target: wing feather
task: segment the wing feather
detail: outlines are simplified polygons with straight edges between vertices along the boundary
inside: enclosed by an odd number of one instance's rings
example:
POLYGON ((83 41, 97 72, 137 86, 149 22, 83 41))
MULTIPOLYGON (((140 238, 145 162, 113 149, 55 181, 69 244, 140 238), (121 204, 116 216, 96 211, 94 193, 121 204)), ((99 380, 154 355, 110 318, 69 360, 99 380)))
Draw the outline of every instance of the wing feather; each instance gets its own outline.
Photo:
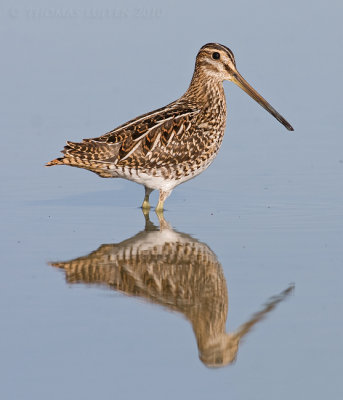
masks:
POLYGON ((170 156, 176 153, 182 151, 182 136, 186 134, 197 116, 201 110, 193 107, 188 104, 182 104, 179 102, 174 102, 163 108, 141 116, 134 119, 97 138, 84 139, 81 143, 72 142, 68 141, 63 151, 64 157, 56 159, 46 165, 65 164, 93 170, 97 173, 108 168, 104 164, 115 164, 122 167, 128 165, 132 167, 146 166, 148 167, 158 160, 157 154, 163 155, 159 162, 163 162, 170 156))
MULTIPOLYGON (((108 144, 115 144, 120 145, 117 157, 114 162, 116 165, 128 160, 131 157, 141 158, 142 157, 146 158, 159 146, 164 148, 170 144, 173 138, 188 130, 191 125, 191 121, 201 110, 189 108, 176 107, 169 109, 163 109, 158 112, 153 112, 121 126, 121 127, 109 132, 101 137, 90 139, 89 140, 95 143, 108 144)), ((112 158, 107 162, 113 162, 112 158)))

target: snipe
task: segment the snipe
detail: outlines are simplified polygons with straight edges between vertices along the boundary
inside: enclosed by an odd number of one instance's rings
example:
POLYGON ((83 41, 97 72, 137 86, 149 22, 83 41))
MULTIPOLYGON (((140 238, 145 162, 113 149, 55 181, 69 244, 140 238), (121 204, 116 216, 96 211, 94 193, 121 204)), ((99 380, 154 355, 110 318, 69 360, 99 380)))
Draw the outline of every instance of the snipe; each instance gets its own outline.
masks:
POLYGON ((226 104, 222 81, 227 80, 234 82, 270 113, 289 130, 293 130, 292 126, 260 95, 249 85, 237 71, 234 56, 231 50, 220 44, 210 43, 203 46, 197 54, 194 73, 189 88, 181 98, 162 108, 140 116, 97 138, 85 139, 80 143, 68 141, 63 151, 64 156, 50 161, 46 166, 59 165, 67 165, 87 169, 105 178, 125 178, 145 186, 145 196, 142 208, 146 210, 150 209, 149 196, 154 189, 159 190, 159 201, 155 211, 162 211, 166 199, 170 194, 174 187, 198 175, 210 165, 216 156, 222 142, 226 123, 226 104))
MULTIPOLYGON (((104 244, 87 255, 66 261, 49 262, 49 264, 64 270, 67 284, 80 284, 104 286, 128 296, 138 298, 163 307, 167 310, 181 314, 191 323, 198 347, 200 360, 208 367, 222 367, 235 361, 241 342, 253 328, 293 292, 294 285, 290 285, 286 290, 268 300, 262 308, 234 330, 226 331, 229 308, 229 300, 227 284, 223 269, 214 252, 204 243, 187 234, 174 230, 164 219, 162 214, 158 214, 160 226, 156 227, 149 219, 149 214, 145 213, 146 222, 144 230, 119 243, 104 244)), ((143 339, 140 332, 138 347, 143 339)), ((163 339, 166 343, 166 349, 169 337, 163 339)))

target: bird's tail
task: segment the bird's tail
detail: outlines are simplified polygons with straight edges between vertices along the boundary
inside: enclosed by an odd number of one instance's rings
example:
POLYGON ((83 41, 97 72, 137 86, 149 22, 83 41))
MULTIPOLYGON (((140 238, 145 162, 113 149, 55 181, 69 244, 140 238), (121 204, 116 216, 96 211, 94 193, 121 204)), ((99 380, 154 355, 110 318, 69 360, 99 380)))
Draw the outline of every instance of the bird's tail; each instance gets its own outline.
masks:
POLYGON ((104 177, 112 176, 107 170, 106 165, 112 163, 116 160, 118 152, 117 147, 110 146, 106 143, 96 142, 89 139, 85 139, 80 143, 72 142, 68 141, 62 152, 64 156, 53 160, 47 163, 46 166, 63 165, 67 165, 90 170, 104 177))
POLYGON ((60 165, 64 165, 64 161, 63 163, 64 157, 60 157, 62 158, 57 158, 46 163, 45 166, 46 166, 50 167, 48 166, 60 165))

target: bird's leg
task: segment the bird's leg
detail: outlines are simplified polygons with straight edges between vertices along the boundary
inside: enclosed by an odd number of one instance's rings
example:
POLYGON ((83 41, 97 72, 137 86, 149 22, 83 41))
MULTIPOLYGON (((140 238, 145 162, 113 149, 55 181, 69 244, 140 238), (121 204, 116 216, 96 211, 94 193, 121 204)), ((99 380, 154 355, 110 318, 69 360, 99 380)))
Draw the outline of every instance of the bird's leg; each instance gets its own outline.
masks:
POLYGON ((144 230, 147 232, 153 231, 157 231, 158 229, 158 228, 150 219, 149 210, 141 210, 143 211, 143 215, 145 220, 145 226, 144 230))
POLYGON ((163 210, 161 211, 156 211, 157 216, 159 221, 160 228, 160 232, 161 231, 165 229, 172 229, 168 222, 164 219, 164 217, 163 210))
POLYGON ((149 213, 150 208, 149 197, 153 189, 151 189, 145 186, 145 195, 144 200, 142 206, 143 213, 149 213))
POLYGON ((155 211, 157 214, 162 213, 163 215, 164 203, 165 201, 168 196, 170 195, 171 191, 172 190, 166 191, 160 190, 159 195, 159 200, 157 205, 155 209, 155 211))

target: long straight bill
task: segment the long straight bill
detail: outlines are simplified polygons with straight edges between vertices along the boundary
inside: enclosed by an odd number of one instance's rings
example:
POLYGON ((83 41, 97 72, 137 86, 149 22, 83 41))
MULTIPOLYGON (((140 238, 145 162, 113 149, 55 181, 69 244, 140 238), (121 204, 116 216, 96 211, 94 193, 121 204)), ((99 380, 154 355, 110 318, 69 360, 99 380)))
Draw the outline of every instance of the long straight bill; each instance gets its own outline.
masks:
POLYGON ((249 95, 264 108, 272 115, 290 131, 294 130, 292 126, 287 122, 285 118, 278 113, 252 86, 237 72, 233 74, 232 81, 236 84, 249 95))

